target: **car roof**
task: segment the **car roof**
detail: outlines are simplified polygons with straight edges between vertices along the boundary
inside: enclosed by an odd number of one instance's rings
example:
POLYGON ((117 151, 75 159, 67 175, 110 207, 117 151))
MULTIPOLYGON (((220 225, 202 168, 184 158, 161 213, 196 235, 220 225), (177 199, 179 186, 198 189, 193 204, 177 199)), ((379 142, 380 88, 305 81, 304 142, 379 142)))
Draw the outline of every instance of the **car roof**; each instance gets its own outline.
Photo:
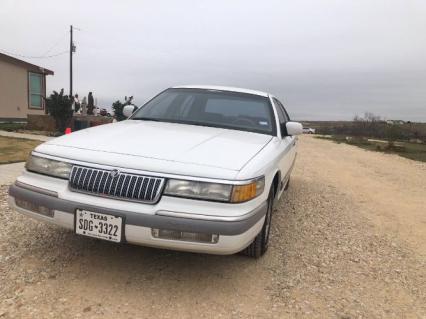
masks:
POLYGON ((268 97, 269 95, 268 93, 260 91, 248 89, 232 87, 223 86, 207 85, 184 85, 180 86, 175 86, 171 88, 192 88, 196 89, 215 90, 228 91, 233 92, 244 93, 262 96, 264 97, 268 97))

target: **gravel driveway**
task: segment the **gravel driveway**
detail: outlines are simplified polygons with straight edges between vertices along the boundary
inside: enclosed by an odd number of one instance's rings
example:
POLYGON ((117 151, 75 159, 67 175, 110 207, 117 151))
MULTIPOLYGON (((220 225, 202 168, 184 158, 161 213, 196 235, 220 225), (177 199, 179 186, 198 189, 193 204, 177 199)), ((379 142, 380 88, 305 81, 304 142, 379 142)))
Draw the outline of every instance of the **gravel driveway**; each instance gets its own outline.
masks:
POLYGON ((17 163, 0 165, 0 185, 5 185, 13 183, 16 179, 16 177, 20 175, 24 169, 25 165, 25 162, 19 162, 17 163))
POLYGON ((232 317, 283 318, 426 318, 426 269, 425 265, 426 225, 426 165, 391 155, 386 155, 304 136, 301 140, 299 153, 290 188, 278 205, 274 217, 270 250, 262 259, 254 260, 241 256, 213 256, 174 252, 127 245, 121 245, 78 237, 71 232, 30 220, 9 210, 6 201, 7 186, 0 187, 0 318, 34 317, 39 318, 124 318, 147 317, 204 318, 232 317))

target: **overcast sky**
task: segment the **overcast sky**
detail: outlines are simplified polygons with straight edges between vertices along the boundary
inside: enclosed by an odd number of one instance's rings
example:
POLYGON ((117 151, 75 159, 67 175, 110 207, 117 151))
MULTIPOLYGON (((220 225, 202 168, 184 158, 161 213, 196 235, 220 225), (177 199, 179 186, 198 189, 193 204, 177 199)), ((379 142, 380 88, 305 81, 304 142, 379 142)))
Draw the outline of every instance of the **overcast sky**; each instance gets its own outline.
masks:
MULTIPOLYGON (((298 119, 351 119, 354 115, 370 111, 386 118, 426 121, 426 0, 327 0, 235 1, 225 0, 203 1, 92 1, 32 1, 0 0, 0 52, 10 52, 28 56, 50 55, 65 51, 69 48, 69 25, 73 24, 82 31, 75 31, 76 53, 74 57, 74 90, 81 96, 93 91, 101 106, 109 106, 115 99, 123 99, 125 95, 134 95, 136 104, 143 104, 147 99, 167 87, 183 84, 213 84, 252 88, 270 92, 282 99, 291 116, 298 119)), ((69 88, 69 56, 65 54, 46 59, 26 58, 21 59, 52 69, 56 75, 48 77, 48 91, 69 88)))

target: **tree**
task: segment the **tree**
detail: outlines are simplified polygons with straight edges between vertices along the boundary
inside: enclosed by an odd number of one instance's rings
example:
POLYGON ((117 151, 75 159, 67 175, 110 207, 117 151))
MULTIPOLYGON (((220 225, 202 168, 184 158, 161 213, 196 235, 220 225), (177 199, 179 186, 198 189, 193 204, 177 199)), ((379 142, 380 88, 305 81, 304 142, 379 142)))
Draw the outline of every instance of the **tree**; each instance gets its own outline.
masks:
POLYGON ((399 125, 392 125, 392 124, 386 126, 386 132, 385 130, 386 136, 386 137, 389 141, 389 148, 393 148, 396 140, 402 137, 402 131, 399 125))
POLYGON ((46 99, 46 106, 48 114, 54 118, 56 123, 56 129, 63 134, 73 115, 72 104, 72 99, 68 95, 64 95, 64 89, 60 89, 62 90, 58 93, 57 91, 53 91, 49 98, 46 99))
POLYGON ((123 109, 125 105, 119 99, 112 104, 112 108, 114 112, 115 117, 117 121, 121 121, 126 119, 126 118, 123 113, 123 109))
POLYGON ((123 113, 123 108, 128 105, 133 105, 134 107, 134 111, 138 108, 132 104, 133 100, 133 96, 130 96, 128 99, 126 95, 125 100, 125 102, 123 103, 119 100, 118 100, 112 104, 112 109, 114 110, 114 114, 117 121, 121 121, 126 119, 127 118, 123 113))
POLYGON ((381 120, 380 116, 374 114, 370 112, 365 112, 363 117, 356 115, 353 119, 353 123, 352 127, 351 134, 355 136, 374 136, 378 137, 380 134, 380 129, 383 123, 381 120))

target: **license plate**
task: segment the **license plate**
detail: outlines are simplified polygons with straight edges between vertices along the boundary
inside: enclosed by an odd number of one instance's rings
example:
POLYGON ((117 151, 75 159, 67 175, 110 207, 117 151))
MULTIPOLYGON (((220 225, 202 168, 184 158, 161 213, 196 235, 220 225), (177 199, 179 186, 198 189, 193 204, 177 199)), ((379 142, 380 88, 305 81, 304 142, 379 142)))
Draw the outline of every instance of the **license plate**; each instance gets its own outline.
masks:
POLYGON ((92 237, 109 241, 117 242, 121 242, 122 234, 122 229, 123 221, 121 217, 82 210, 76 209, 76 217, 75 230, 76 234, 92 237))

